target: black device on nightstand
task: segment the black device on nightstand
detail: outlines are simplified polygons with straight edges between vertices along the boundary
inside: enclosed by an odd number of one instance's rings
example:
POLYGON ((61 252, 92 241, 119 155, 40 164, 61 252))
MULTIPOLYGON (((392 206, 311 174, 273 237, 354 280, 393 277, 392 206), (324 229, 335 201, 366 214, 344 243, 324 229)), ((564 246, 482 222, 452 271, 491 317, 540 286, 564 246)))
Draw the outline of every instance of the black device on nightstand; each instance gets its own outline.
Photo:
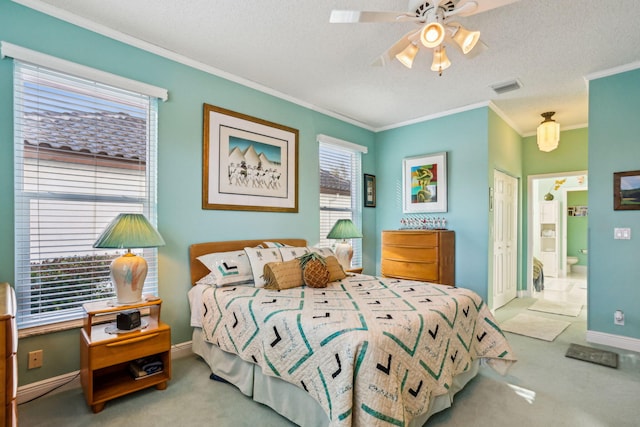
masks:
POLYGON ((141 319, 139 310, 127 310, 118 313, 116 320, 116 325, 119 330, 131 330, 137 328, 141 326, 141 319))

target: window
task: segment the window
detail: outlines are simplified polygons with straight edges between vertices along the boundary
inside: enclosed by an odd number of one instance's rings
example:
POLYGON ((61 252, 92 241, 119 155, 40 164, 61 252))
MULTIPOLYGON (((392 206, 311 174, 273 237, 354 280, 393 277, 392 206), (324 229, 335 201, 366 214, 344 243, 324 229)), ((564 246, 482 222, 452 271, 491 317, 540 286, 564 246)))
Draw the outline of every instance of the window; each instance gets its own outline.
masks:
MULTIPOLYGON (((109 222, 121 212, 143 213, 152 223, 156 224, 156 154, 157 98, 89 79, 77 77, 45 67, 21 61, 14 56, 14 127, 16 292, 18 303, 17 323, 19 328, 39 326, 83 317, 82 304, 95 299, 112 298, 114 293, 109 276, 110 261, 124 251, 95 249, 91 246, 109 222)), ((157 293, 157 249, 133 250, 146 258, 150 267, 143 292, 157 293)))
MULTIPOLYGON (((358 229, 362 229, 361 209, 362 203, 361 153, 366 151, 366 147, 318 134, 319 148, 320 180, 320 235, 319 246, 330 247, 334 245, 335 241, 325 238, 338 219, 351 219, 358 229)), ((362 263, 362 239, 352 239, 351 242, 354 252, 352 267, 360 267, 362 263)))

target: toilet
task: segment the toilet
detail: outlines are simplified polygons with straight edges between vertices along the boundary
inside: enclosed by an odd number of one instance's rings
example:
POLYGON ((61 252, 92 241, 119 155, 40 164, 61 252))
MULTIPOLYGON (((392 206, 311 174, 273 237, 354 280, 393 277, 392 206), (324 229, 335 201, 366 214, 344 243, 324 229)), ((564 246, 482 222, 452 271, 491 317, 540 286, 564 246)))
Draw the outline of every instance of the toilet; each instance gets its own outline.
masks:
POLYGON ((567 256, 567 274, 571 273, 572 271, 572 265, 577 264, 578 262, 578 257, 574 256, 567 256))

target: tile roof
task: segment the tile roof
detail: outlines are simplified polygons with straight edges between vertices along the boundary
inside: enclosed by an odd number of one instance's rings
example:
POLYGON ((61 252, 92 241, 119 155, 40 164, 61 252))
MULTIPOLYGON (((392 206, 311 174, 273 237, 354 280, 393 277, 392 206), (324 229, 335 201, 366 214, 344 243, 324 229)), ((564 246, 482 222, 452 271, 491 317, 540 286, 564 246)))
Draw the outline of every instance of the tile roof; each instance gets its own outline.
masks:
POLYGON ((321 193, 337 194, 344 195, 350 195, 351 184, 351 180, 346 180, 342 178, 337 176, 329 171, 322 169, 320 171, 320 181, 321 193))
POLYGON ((118 112, 49 112, 25 113, 24 139, 26 144, 33 146, 50 148, 75 152, 121 158, 129 160, 146 160, 147 133, 146 119, 132 116, 126 113, 118 112))

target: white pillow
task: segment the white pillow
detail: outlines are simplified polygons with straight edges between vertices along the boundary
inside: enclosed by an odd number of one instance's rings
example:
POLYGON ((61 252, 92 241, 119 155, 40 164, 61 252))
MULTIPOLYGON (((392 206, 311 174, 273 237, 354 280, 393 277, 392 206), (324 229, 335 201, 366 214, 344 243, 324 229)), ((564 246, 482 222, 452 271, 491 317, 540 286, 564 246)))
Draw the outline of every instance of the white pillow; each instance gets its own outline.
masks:
POLYGON ((334 251, 330 248, 326 247, 309 247, 309 249, 313 252, 317 253, 325 258, 329 256, 335 256, 335 255, 334 251))
POLYGON ((219 287, 223 286, 250 283, 253 279, 251 265, 247 256, 244 250, 237 251, 210 253, 196 258, 205 265, 211 272, 211 274, 203 278, 203 283, 212 284, 207 282, 211 280, 215 280, 215 284, 219 287), (211 275, 215 276, 212 278, 208 277, 211 275))
POLYGON ((254 286, 258 288, 264 287, 266 283, 263 275, 264 265, 269 262, 281 262, 282 258, 278 248, 254 248, 246 247, 244 251, 248 257, 253 275, 254 286))
POLYGON ((286 247, 290 246, 279 242, 273 242, 267 241, 262 243, 268 248, 276 248, 286 247))
POLYGON ((200 285, 215 286, 217 281, 215 273, 211 272, 209 274, 203 277, 196 282, 196 285, 200 285))
POLYGON ((280 247, 279 250, 283 261, 289 261, 311 252, 310 248, 304 247, 280 247))

